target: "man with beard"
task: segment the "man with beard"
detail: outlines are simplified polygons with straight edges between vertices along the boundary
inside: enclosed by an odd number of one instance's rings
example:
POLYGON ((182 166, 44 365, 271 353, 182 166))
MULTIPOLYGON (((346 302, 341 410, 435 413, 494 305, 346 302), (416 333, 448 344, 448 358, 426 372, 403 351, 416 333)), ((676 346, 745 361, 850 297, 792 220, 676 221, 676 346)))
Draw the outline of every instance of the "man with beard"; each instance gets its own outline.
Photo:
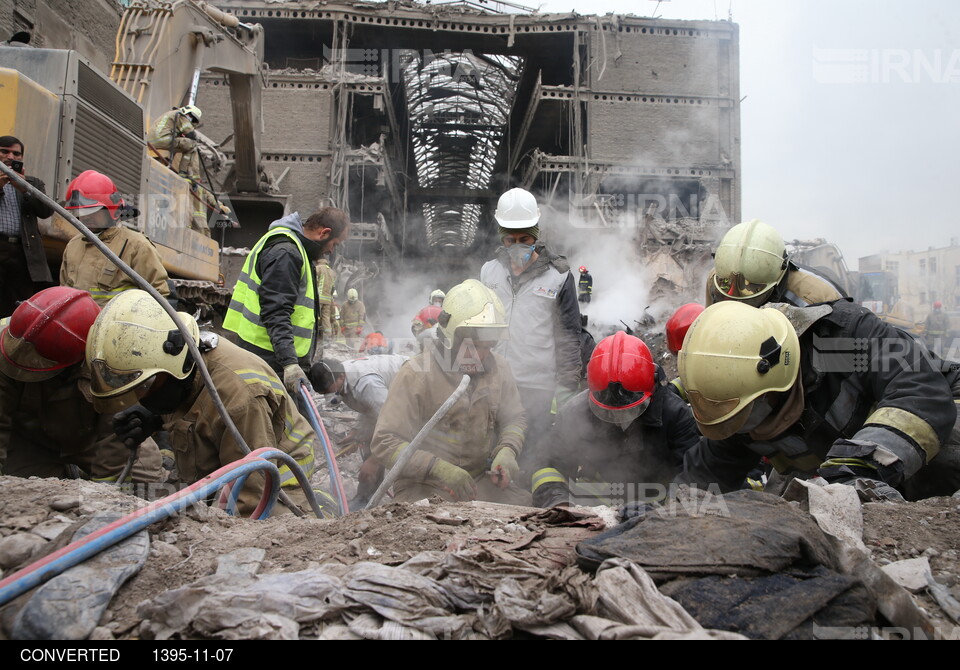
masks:
POLYGON ((296 398, 301 380, 305 380, 317 345, 316 331, 320 304, 313 264, 324 254, 331 252, 349 235, 349 217, 344 211, 326 206, 314 213, 304 223, 297 211, 274 222, 248 255, 236 285, 223 327, 237 333, 241 347, 262 357, 281 378, 287 391, 296 398))

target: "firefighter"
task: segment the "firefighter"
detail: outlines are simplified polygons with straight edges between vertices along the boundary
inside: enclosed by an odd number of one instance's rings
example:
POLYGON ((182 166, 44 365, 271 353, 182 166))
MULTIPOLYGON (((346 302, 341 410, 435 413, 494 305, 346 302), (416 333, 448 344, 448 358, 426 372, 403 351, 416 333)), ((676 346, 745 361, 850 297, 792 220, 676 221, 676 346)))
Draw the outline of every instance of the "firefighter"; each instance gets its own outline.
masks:
POLYGON ((943 345, 948 333, 949 327, 947 315, 942 311, 942 302, 936 301, 932 304, 932 309, 925 322, 924 335, 925 342, 929 350, 934 352, 938 355, 942 355, 943 345))
MULTIPOLYGON (((65 209, 70 211, 123 261, 139 274, 165 297, 170 297, 169 278, 156 247, 142 234, 120 224, 122 217, 139 214, 136 210, 125 205, 113 181, 107 176, 91 169, 82 173, 71 182, 67 189, 65 209)), ((96 247, 82 235, 77 235, 69 241, 64 251, 60 272, 60 285, 87 291, 101 308, 112 298, 129 289, 137 288, 137 284, 113 263, 96 247)))
POLYGON ((217 199, 214 193, 197 181, 190 180, 191 201, 192 205, 191 220, 191 229, 207 237, 211 237, 211 232, 209 226, 209 221, 213 212, 217 212, 217 220, 221 220, 221 216, 226 217, 231 214, 231 210, 217 199))
POLYGON ((706 305, 725 300, 733 300, 757 307, 768 302, 786 303, 800 307, 823 302, 828 302, 847 297, 832 281, 790 260, 782 236, 772 227, 758 220, 754 220, 733 226, 724 236, 716 252, 714 270, 707 276, 706 305))
MULTIPOLYGON (((685 336, 690 326, 703 311, 704 307, 697 303, 688 303, 678 308, 665 324, 666 342, 668 350, 675 356, 679 354, 685 336)), ((677 377, 670 382, 670 389, 686 402, 688 402, 686 395, 679 377, 677 377)))
POLYGON ((325 255, 316 262, 316 276, 319 311, 318 333, 320 342, 332 342, 334 337, 335 316, 334 291, 336 279, 336 274, 330 265, 329 259, 325 255))
POLYGON ((364 303, 359 299, 359 295, 357 289, 351 287, 347 292, 347 301, 341 305, 340 311, 342 332, 347 339, 349 345, 352 349, 357 350, 359 343, 359 338, 364 328, 366 315, 364 303))
POLYGON ((690 328, 679 356, 679 373, 704 440, 686 454, 683 472, 677 481, 702 485, 717 483, 723 490, 735 490, 761 454, 781 473, 807 477, 819 474, 828 481, 854 485, 863 499, 903 500, 898 488, 912 498, 952 494, 960 486, 957 417, 955 402, 960 374, 930 357, 909 335, 885 323, 864 307, 843 300, 805 308, 781 305, 759 309, 737 302, 724 302, 708 307, 690 328))
POLYGON ((387 468, 393 467, 402 451, 452 394, 466 373, 470 378, 466 394, 458 400, 425 438, 394 484, 395 501, 410 502, 437 495, 446 500, 480 500, 521 505, 530 503, 530 494, 519 487, 517 458, 523 447, 526 421, 518 390, 509 366, 492 348, 506 333, 507 325, 503 306, 492 291, 476 280, 468 280, 451 289, 447 294, 439 321, 441 341, 402 366, 394 379, 386 401, 380 413, 371 445, 374 456, 387 468))
POLYGON ((587 367, 588 390, 577 395, 560 410, 551 432, 531 450, 535 471, 531 479, 534 505, 545 507, 568 503, 572 492, 576 500, 584 505, 612 504, 610 498, 625 498, 633 502, 645 496, 657 497, 659 491, 649 485, 667 485, 680 472, 685 452, 696 444, 700 437, 689 406, 662 385, 663 371, 655 365, 644 341, 620 331, 598 342, 587 367))
POLYGON ((442 309, 445 294, 442 290, 436 289, 430 295, 430 300, 428 305, 420 310, 413 319, 411 326, 411 330, 414 336, 419 339, 424 331, 436 325, 438 317, 442 309))
POLYGON ((379 331, 375 331, 365 336, 359 349, 359 353, 369 356, 380 355, 385 355, 390 353, 390 344, 385 336, 379 331))
MULTIPOLYGON (((74 466, 96 481, 115 481, 127 462, 131 452, 114 433, 109 416, 98 414, 85 393, 90 382, 82 366, 87 333, 101 310, 87 292, 65 287, 53 287, 39 292, 21 303, 11 316, 0 323, 0 469, 4 474, 25 477, 66 477, 74 466)), ((130 477, 136 482, 159 482, 165 478, 157 445, 149 439, 140 449, 130 477)))
MULTIPOLYGON (((102 411, 118 412, 113 421, 119 436, 133 444, 162 429, 167 429, 181 479, 188 485, 245 455, 225 424, 174 321, 148 293, 134 289, 117 297, 106 306, 90 330, 86 353, 92 376, 91 387, 95 405, 102 411)), ((314 472, 315 434, 272 369, 259 357, 211 333, 201 333, 192 315, 178 313, 200 348, 204 362, 228 413, 250 450, 273 446, 291 455, 309 477, 314 472)), ((241 493, 239 504, 241 514, 254 510, 264 486, 264 477, 258 473, 251 475, 241 493)), ((289 489, 294 500, 302 500, 293 473, 285 466, 280 468, 282 486, 289 489)))
POLYGON ((579 272, 580 274, 578 284, 578 301, 584 303, 591 303, 593 279, 586 266, 579 266, 579 272))
POLYGON ((202 112, 196 105, 188 105, 166 112, 158 118, 147 138, 149 148, 164 162, 182 176, 197 181, 200 177, 198 143, 199 139, 195 129, 200 125, 202 112))

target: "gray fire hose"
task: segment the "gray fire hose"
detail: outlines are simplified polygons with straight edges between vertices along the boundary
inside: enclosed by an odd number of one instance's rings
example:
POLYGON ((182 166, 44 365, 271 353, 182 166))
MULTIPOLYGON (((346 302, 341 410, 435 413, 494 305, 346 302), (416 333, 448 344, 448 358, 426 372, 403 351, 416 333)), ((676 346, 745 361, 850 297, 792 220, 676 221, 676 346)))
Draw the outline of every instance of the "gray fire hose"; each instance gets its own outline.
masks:
MULTIPOLYGON (((154 287, 122 260, 80 221, 46 194, 27 182, 20 174, 15 172, 0 161, 0 172, 10 178, 12 182, 25 188, 36 198, 58 213, 84 236, 86 240, 96 247, 141 288, 151 295, 172 319, 182 335, 213 401, 225 423, 226 427, 243 453, 247 455, 251 451, 229 415, 206 367, 197 344, 171 305, 154 287)), ((304 516, 298 506, 281 490, 279 500, 284 504, 297 516, 304 516)), ((303 491, 318 517, 322 518, 312 490, 303 491)))
POLYGON ((375 507, 389 488, 401 474, 404 468, 425 438, 450 409, 465 393, 470 381, 469 375, 463 375, 459 385, 431 418, 421 429, 410 443, 406 445, 393 466, 388 472, 384 479, 369 501, 364 509, 371 509, 375 507))

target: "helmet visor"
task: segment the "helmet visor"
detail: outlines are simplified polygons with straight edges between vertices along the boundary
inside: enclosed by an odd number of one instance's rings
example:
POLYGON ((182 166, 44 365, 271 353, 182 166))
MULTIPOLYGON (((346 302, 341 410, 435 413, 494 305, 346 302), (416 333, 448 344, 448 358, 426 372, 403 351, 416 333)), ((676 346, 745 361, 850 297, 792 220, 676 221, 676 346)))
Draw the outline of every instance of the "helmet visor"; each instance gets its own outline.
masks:
POLYGON ((83 217, 95 213, 105 206, 97 200, 85 197, 79 189, 75 188, 70 193, 64 208, 73 211, 76 217, 83 217))
POLYGON ((716 290, 728 298, 739 300, 743 300, 755 297, 764 292, 771 286, 770 284, 758 283, 748 281, 741 274, 735 273, 728 277, 715 276, 714 281, 716 290))
POLYGON ((702 435, 710 439, 724 439, 736 433, 746 422, 750 415, 750 402, 737 411, 741 398, 736 398, 724 400, 714 400, 707 398, 697 391, 688 390, 687 395, 696 421, 702 435))
POLYGON ((131 389, 143 375, 143 370, 119 370, 109 366, 103 359, 96 359, 91 362, 91 391, 95 397, 105 398, 115 396, 131 389))
POLYGON ((595 394, 591 391, 590 396, 591 401, 589 405, 591 410, 596 417, 603 421, 615 424, 624 429, 643 414, 649 406, 652 396, 648 393, 644 399, 626 406, 616 406, 603 404, 598 401, 595 394))
POLYGON ((8 328, 4 328, 0 337, 0 371, 12 379, 19 381, 30 382, 44 381, 57 375, 63 369, 72 363, 60 363, 48 359, 40 355, 31 343, 11 335, 8 328))

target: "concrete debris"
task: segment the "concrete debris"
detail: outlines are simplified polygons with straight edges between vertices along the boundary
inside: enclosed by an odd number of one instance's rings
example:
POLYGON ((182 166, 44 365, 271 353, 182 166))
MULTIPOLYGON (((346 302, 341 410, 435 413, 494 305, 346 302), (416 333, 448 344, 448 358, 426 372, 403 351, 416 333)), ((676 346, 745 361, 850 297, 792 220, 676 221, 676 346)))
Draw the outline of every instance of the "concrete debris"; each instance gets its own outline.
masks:
POLYGON ((913 559, 907 559, 886 565, 880 568, 887 574, 899 585, 911 592, 917 592, 927 587, 927 575, 931 572, 928 557, 922 557, 913 559))
POLYGON ((38 553, 40 548, 48 543, 45 539, 36 534, 20 532, 0 539, 0 568, 5 570, 22 564, 38 553))
MULTIPOLYGON (((101 617, 115 594, 125 581, 138 572, 146 561, 150 546, 149 533, 144 530, 88 560, 58 575, 38 588, 17 615, 12 630, 14 638, 24 640, 86 640, 97 627, 101 617)), ((73 536, 75 541, 121 518, 121 514, 105 514, 94 517, 73 536)))
POLYGON ((259 572, 266 554, 265 550, 257 548, 246 547, 222 556, 218 558, 216 575, 224 577, 252 577, 259 572))

